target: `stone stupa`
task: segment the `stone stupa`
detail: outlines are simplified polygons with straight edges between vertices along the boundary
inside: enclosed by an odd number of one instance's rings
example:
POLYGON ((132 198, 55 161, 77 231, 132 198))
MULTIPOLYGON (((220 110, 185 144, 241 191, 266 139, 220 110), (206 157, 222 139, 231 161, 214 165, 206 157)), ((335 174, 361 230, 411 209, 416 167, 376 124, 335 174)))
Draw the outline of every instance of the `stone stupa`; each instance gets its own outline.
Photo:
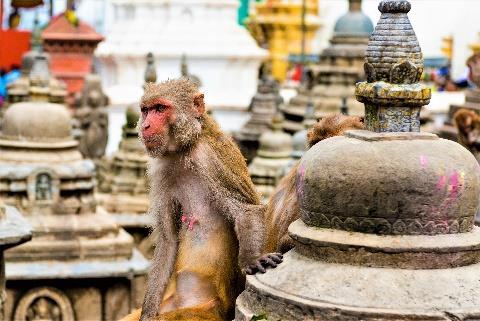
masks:
POLYGON ((239 145, 241 151, 248 163, 256 156, 259 145, 259 139, 262 134, 270 129, 276 112, 277 112, 279 105, 283 100, 279 93, 279 84, 275 79, 266 73, 264 73, 260 78, 256 93, 252 98, 250 105, 251 116, 245 124, 238 132, 234 134, 234 139, 239 145))
POLYGON ((291 155, 293 147, 292 136, 282 131, 283 116, 278 111, 272 120, 271 130, 264 132, 259 139, 259 147, 257 155, 252 161, 249 166, 249 172, 253 182, 264 201, 268 200, 282 176, 284 175, 284 169, 292 160, 291 155))
MULTIPOLYGON (((110 157, 104 158, 100 164, 98 173, 99 189, 97 197, 101 206, 109 212, 119 225, 129 232, 134 238, 136 245, 145 256, 150 258, 153 254, 154 237, 150 237, 151 218, 146 214, 149 208, 147 169, 148 158, 144 146, 139 140, 137 124, 140 116, 140 108, 136 105, 130 105, 125 112, 126 122, 122 129, 122 137, 117 151, 110 157)), ((145 83, 155 83, 157 79, 154 59, 152 54, 147 54, 146 60, 147 64, 144 75, 145 83)))
MULTIPOLYGON (((98 320, 105 321, 116 320, 141 305, 142 295, 148 261, 135 249, 132 237, 117 225, 107 213, 97 206, 94 196, 95 184, 95 166, 91 160, 83 159, 78 149, 78 142, 72 138, 71 116, 65 106, 48 102, 48 79, 32 72, 30 78, 32 90, 35 94, 29 102, 11 104, 4 116, 4 123, 0 137, 0 202, 15 206, 21 211, 32 226, 33 240, 6 252, 7 300, 5 320, 66 320, 85 321, 98 320)), ((45 60, 40 56, 34 61, 33 72, 45 60)))
POLYGON ((344 136, 330 138, 318 143, 305 154, 298 169, 296 187, 300 208, 300 219, 290 225, 289 232, 296 245, 294 249, 284 255, 284 263, 266 273, 247 277, 246 289, 237 299, 235 320, 334 320, 338 321, 417 320, 480 320, 480 228, 473 226, 480 199, 480 173, 477 161, 465 148, 452 141, 440 139, 436 135, 420 132, 420 108, 430 102, 430 88, 418 83, 423 70, 422 53, 407 15, 412 6, 407 0, 383 0, 378 7, 382 14, 369 44, 365 64, 368 81, 357 84, 356 96, 365 106, 365 130, 348 131, 344 136))
POLYGON ((289 103, 282 106, 282 110, 285 116, 284 129, 288 132, 292 133, 303 129, 302 122, 304 118, 308 101, 314 102, 316 118, 321 118, 328 114, 341 112, 342 98, 347 97, 350 113, 354 116, 363 116, 363 107, 354 97, 356 82, 365 79, 363 63, 365 55, 365 50, 370 36, 373 31, 373 24, 369 17, 361 11, 362 0, 349 0, 349 11, 338 19, 334 28, 334 33, 329 45, 320 55, 319 63, 309 67, 313 76, 311 88, 301 87, 297 95, 291 99, 289 103))

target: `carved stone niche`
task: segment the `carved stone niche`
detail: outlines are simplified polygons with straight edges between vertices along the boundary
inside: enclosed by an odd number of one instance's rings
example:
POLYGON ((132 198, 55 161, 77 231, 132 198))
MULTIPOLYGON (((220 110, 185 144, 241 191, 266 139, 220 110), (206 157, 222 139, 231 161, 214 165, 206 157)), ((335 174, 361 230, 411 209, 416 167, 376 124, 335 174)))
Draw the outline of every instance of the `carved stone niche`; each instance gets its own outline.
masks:
POLYGON ((27 192, 28 200, 35 206, 49 206, 55 204, 59 201, 59 190, 60 180, 57 173, 48 168, 40 168, 31 174, 27 179, 27 192))
POLYGON ((75 321, 72 305, 68 297, 64 293, 57 289, 52 287, 38 287, 30 290, 23 295, 16 307, 13 320, 38 321, 75 321))

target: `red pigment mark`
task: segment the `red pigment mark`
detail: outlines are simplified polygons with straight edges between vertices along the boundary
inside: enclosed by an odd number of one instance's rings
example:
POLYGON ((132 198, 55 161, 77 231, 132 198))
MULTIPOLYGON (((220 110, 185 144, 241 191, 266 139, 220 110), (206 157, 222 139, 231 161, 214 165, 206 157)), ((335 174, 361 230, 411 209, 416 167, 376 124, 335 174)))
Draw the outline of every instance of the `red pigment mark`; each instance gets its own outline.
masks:
POLYGON ((449 189, 451 198, 457 198, 460 184, 459 175, 458 171, 454 171, 450 176, 449 189))
POLYGON ((192 217, 189 222, 188 226, 188 230, 192 231, 195 224, 199 222, 198 221, 196 218, 192 217))
POLYGON ((423 169, 425 169, 428 165, 429 161, 428 163, 428 157, 424 155, 421 155, 419 158, 420 164, 423 169))
POLYGON ((446 181, 446 176, 444 175, 442 175, 437 182, 436 189, 438 190, 436 191, 441 190, 445 187, 446 181))
POLYGON ((191 217, 185 216, 187 215, 182 215, 181 218, 181 222, 183 223, 187 223, 187 229, 191 231, 193 230, 195 224, 198 224, 199 221, 192 215, 191 217))
POLYGON ((305 179, 306 170, 304 162, 301 162, 301 163, 297 171, 297 180, 296 189, 297 195, 301 197, 303 195, 304 177, 305 179))

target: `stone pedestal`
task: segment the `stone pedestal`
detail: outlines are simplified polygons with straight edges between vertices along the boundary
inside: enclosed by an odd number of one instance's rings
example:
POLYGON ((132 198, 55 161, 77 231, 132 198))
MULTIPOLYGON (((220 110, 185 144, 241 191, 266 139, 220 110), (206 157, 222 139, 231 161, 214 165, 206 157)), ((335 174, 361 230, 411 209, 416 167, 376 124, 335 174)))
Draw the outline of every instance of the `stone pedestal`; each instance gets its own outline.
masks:
POLYGON ((476 320, 480 318, 480 284, 477 276, 480 271, 480 228, 474 226, 474 218, 479 208, 480 192, 480 174, 477 161, 468 151, 457 143, 441 139, 435 135, 419 132, 419 108, 429 102, 430 89, 418 83, 423 67, 421 50, 407 16, 411 6, 407 0, 383 0, 378 7, 382 15, 369 43, 365 64, 368 81, 356 85, 356 97, 366 105, 365 130, 348 131, 344 136, 330 138, 317 143, 302 158, 296 177, 296 190, 299 203, 300 219, 289 226, 289 233, 295 243, 295 248, 286 254, 282 264, 265 274, 247 277, 246 289, 237 300, 235 320, 342 320, 476 320))
POLYGON ((249 103, 249 98, 255 94, 258 70, 261 62, 266 56, 266 51, 259 48, 246 29, 237 24, 237 8, 239 4, 237 0, 218 0, 213 2, 206 0, 158 0, 136 1, 108 0, 109 5, 112 9, 113 21, 107 28, 107 40, 100 45, 96 52, 102 64, 101 69, 102 80, 112 104, 125 104, 136 103, 143 93, 137 85, 143 81, 144 57, 148 52, 152 52, 156 63, 159 81, 179 76, 182 55, 187 54, 190 72, 200 78, 211 107, 246 109, 249 103))
POLYGON ((12 207, 0 205, 0 292, 1 290, 0 299, 0 317, 5 321, 5 307, 11 302, 6 302, 5 289, 6 280, 5 273, 5 265, 4 252, 8 249, 24 243, 30 240, 32 236, 30 224, 26 221, 16 209, 12 207))

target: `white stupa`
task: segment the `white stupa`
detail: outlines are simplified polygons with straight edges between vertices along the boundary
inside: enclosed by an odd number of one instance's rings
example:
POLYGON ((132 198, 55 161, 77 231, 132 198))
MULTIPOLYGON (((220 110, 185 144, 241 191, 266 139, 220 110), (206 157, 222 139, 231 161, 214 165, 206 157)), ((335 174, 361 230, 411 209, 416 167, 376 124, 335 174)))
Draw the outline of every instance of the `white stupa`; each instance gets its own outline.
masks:
POLYGON ((266 50, 260 49, 247 30, 237 24, 237 16, 238 0, 107 0, 110 19, 106 27, 106 40, 98 47, 96 54, 101 64, 100 72, 106 92, 113 104, 128 104, 137 102, 142 93, 141 85, 143 81, 147 53, 152 52, 155 57, 158 79, 163 80, 180 76, 181 55, 186 55, 190 73, 199 77, 209 106, 214 107, 237 109, 246 108, 256 90, 258 69, 262 61, 267 55, 266 50))

